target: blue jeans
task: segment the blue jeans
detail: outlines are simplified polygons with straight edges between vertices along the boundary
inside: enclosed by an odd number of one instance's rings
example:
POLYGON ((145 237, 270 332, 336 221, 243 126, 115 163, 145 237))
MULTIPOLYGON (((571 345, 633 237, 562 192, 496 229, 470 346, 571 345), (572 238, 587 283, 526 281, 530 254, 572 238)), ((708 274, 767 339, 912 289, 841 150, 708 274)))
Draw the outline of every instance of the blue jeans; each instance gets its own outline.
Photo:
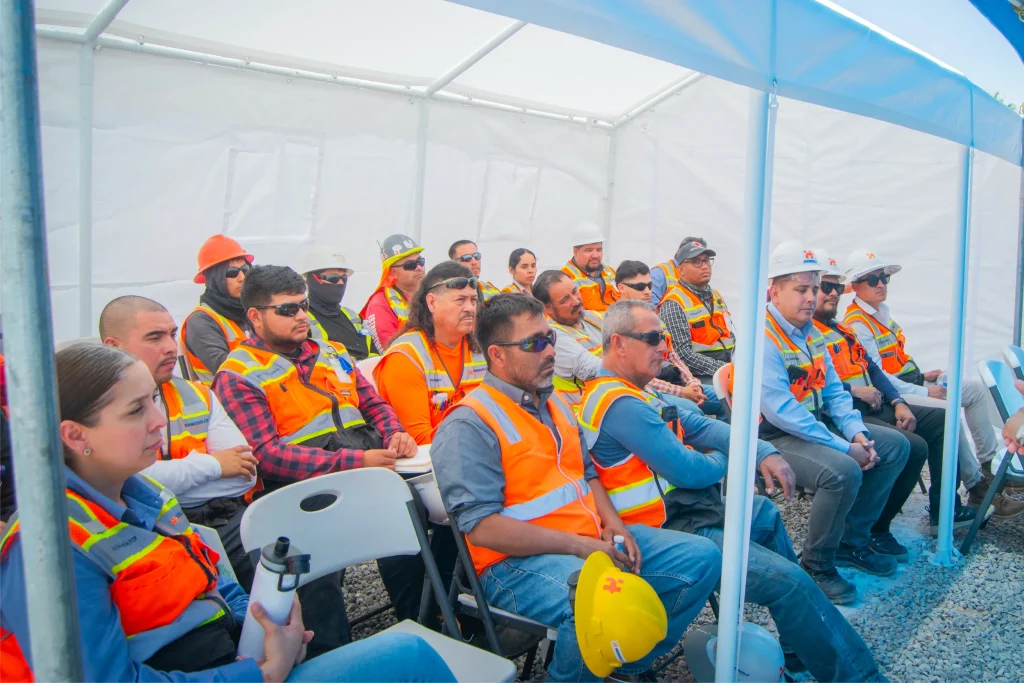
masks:
POLYGON ((676 406, 680 410, 686 410, 698 414, 698 415, 703 414, 701 408, 694 402, 686 398, 667 394, 662 395, 662 397, 668 404, 676 406))
MULTIPOLYGON (((746 600, 768 608, 780 634, 780 640, 787 649, 795 653, 817 681, 860 681, 881 680, 871 652, 860 636, 799 565, 778 508, 767 497, 754 496, 746 584, 746 600)), ((702 528, 695 533, 710 539, 721 549, 724 533, 721 528, 702 528)))
POLYGON ((336 649, 305 662, 294 668, 286 679, 287 683, 330 683, 335 682, 352 683, 366 681, 414 681, 418 682, 455 681, 455 677, 439 654, 419 636, 403 633, 379 633, 371 637, 336 649))
POLYGON ((725 405, 719 398, 712 385, 702 385, 702 389, 706 399, 701 408, 705 415, 713 416, 722 421, 727 421, 728 415, 725 409, 725 405))
MULTIPOLYGON (((574 556, 549 554, 529 557, 509 557, 490 566, 482 573, 481 582, 489 603, 494 606, 536 620, 558 630, 552 663, 547 670, 549 680, 582 681, 598 680, 584 664, 577 641, 574 615, 569 600, 568 577, 582 567, 584 561, 574 556)), ((694 535, 640 525, 632 525, 628 527, 642 552, 641 576, 650 583, 664 603, 668 617, 667 635, 647 657, 618 669, 621 674, 639 673, 649 669, 652 661, 672 649, 701 609, 719 579, 721 567, 721 554, 712 542, 694 535)))

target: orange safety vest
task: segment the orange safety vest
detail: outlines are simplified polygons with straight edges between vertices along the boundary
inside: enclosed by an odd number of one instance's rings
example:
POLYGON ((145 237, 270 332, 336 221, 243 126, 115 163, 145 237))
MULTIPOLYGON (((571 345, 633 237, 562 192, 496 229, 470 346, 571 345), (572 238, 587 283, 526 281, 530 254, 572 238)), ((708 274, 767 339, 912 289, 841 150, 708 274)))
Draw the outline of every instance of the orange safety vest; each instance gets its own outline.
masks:
MULTIPOLYGON (((663 495, 674 488, 670 483, 653 472, 641 458, 634 454, 630 454, 612 466, 604 467, 594 461, 595 468, 612 502, 624 523, 661 527, 666 520, 666 510, 663 495)), ((639 389, 629 382, 618 377, 600 376, 585 382, 580 413, 580 423, 589 448, 593 448, 600 434, 601 425, 609 409, 617 399, 629 396, 639 399, 660 415, 661 410, 669 404, 654 394, 639 389)), ((667 425, 682 443, 685 432, 677 419, 674 426, 667 425)))
POLYGON ((184 458, 193 451, 206 452, 206 441, 210 419, 210 391, 207 386, 172 376, 170 381, 163 384, 160 388, 168 419, 168 453, 161 456, 167 460, 184 458))
POLYGON ((572 278, 579 290, 584 307, 589 311, 603 312, 620 298, 615 281, 615 270, 608 266, 602 266, 601 277, 605 286, 603 298, 599 284, 591 279, 570 259, 561 271, 572 278))
MULTIPOLYGON (((119 521, 102 507, 72 490, 67 488, 69 534, 76 550, 83 553, 109 577, 111 599, 119 612, 121 625, 128 639, 129 655, 133 661, 145 661, 163 647, 192 630, 221 617, 230 611, 217 590, 218 572, 216 565, 219 555, 206 545, 192 527, 171 492, 143 474, 135 476, 157 491, 163 503, 153 531, 119 521)), ((5 632, 0 676, 4 681, 18 680, 29 667, 13 635, 5 632)), ((15 513, 0 544, 0 558, 5 554, 21 529, 15 513)))
MULTIPOLYGON (((563 325, 548 317, 549 325, 560 333, 568 335, 585 349, 590 354, 600 358, 603 352, 602 339, 600 335, 591 335, 574 327, 563 325)), ((579 403, 583 388, 583 381, 578 378, 565 378, 555 375, 553 379, 553 385, 575 409, 579 403)), ((603 314, 595 311, 585 310, 583 319, 600 330, 603 326, 603 314)))
POLYGON ((845 324, 851 326, 855 321, 867 326, 875 340, 881 360, 882 369, 894 377, 916 371, 918 367, 911 356, 905 352, 905 345, 906 339, 901 328, 892 318, 888 327, 884 325, 860 306, 855 299, 849 306, 844 317, 845 324))
POLYGON ((492 284, 478 279, 478 285, 481 296, 481 302, 485 302, 498 295, 501 292, 492 284))
POLYGON ((483 355, 472 351, 465 337, 461 343, 463 351, 462 374, 454 384, 445 366, 424 333, 418 329, 402 334, 393 341, 373 371, 374 377, 379 386, 381 382, 380 374, 388 358, 398 353, 409 359, 425 376, 427 388, 430 393, 431 424, 434 428, 441 422, 448 407, 459 401, 470 391, 481 384, 487 369, 483 355))
POLYGON ((207 386, 211 384, 218 368, 207 368, 197 356, 189 351, 186 342, 186 336, 188 328, 188 323, 192 316, 201 313, 208 316, 218 323, 226 340, 228 347, 231 352, 240 345, 246 336, 240 326, 232 320, 221 315, 205 304, 201 304, 189 314, 182 325, 180 339, 181 350, 199 381, 207 386))
POLYGON ((824 337, 815 329, 813 334, 809 335, 806 340, 811 355, 810 357, 799 347, 793 343, 774 318, 769 311, 766 316, 765 334, 767 339, 777 347, 790 376, 790 390, 796 400, 817 419, 822 405, 821 392, 825 386, 827 368, 825 360, 826 348, 824 337))
MULTIPOLYGON (((584 463, 577 423, 569 405, 555 393, 548 398, 547 405, 560 438, 560 448, 551 430, 498 390, 483 384, 457 405, 473 410, 498 437, 505 480, 503 508, 499 515, 548 528, 592 538, 601 538, 601 525, 592 493, 584 475, 584 463)), ((467 538, 467 544, 478 575, 491 565, 507 557, 504 553, 472 544, 467 538)))
POLYGON ((514 280, 511 284, 501 289, 501 293, 514 293, 523 294, 529 296, 533 296, 523 288, 517 283, 514 280))
POLYGON ((854 386, 871 386, 867 352, 857 339, 855 332, 842 323, 836 322, 836 328, 814 319, 814 325, 822 334, 832 359, 833 365, 841 381, 854 386))
POLYGON ((655 265, 652 270, 659 270, 665 275, 666 286, 665 293, 667 293, 671 288, 679 283, 676 265, 673 260, 655 265))
POLYGON ((717 290, 712 289, 712 302, 713 310, 709 311, 699 297, 682 284, 676 284, 669 288, 659 303, 659 309, 668 301, 673 301, 680 305, 683 310, 690 332, 693 350, 697 352, 730 351, 735 347, 735 341, 729 327, 730 314, 724 300, 717 290))

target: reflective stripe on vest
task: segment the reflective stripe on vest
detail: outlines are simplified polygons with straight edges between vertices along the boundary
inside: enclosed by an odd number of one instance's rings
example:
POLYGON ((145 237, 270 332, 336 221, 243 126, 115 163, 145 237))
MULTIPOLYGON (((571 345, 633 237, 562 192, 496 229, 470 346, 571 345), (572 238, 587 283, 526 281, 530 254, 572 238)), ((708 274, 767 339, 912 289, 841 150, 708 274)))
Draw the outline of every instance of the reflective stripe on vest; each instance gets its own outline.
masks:
POLYGON ((826 368, 825 359, 826 349, 825 340, 814 327, 812 333, 806 340, 810 356, 791 341, 788 335, 783 331, 770 312, 768 312, 765 333, 767 340, 774 344, 779 350, 790 377, 790 390, 796 400, 816 418, 820 419, 819 413, 822 403, 820 394, 826 383, 826 368), (795 373, 790 368, 799 368, 795 373))
POLYGON ((495 296, 496 296, 501 292, 492 284, 478 279, 478 285, 480 292, 482 302, 488 301, 495 296))
POLYGON ((620 298, 615 281, 615 270, 603 264, 600 276, 605 286, 603 296, 599 284, 580 270, 571 259, 560 270, 573 279, 579 289, 583 304, 586 309, 592 311, 603 312, 620 298))
MULTIPOLYGON (((603 350, 601 334, 589 334, 585 331, 572 326, 563 325, 548 317, 549 325, 561 334, 567 334, 584 348, 590 355, 600 358, 603 350)), ((583 385, 583 381, 576 377, 566 378, 555 375, 553 381, 554 388, 562 393, 569 403, 575 405, 579 403, 583 385)), ((595 311, 584 310, 584 320, 600 331, 603 326, 603 314, 595 311)))
POLYGON ((226 340, 228 348, 232 351, 240 345, 245 338, 245 334, 237 323, 221 315, 205 304, 200 304, 186 319, 181 329, 181 350, 187 358, 189 364, 201 383, 210 385, 218 368, 207 368, 199 358, 188 350, 186 339, 189 318, 200 312, 208 316, 218 324, 226 340))
POLYGON ((681 306, 689 328, 693 350, 697 352, 732 350, 736 344, 728 325, 729 313, 724 301, 717 290, 712 289, 712 303, 714 311, 709 311, 699 297, 680 283, 669 288, 659 303, 659 309, 666 301, 673 301, 681 306))
POLYGON ((505 287, 500 290, 501 293, 514 293, 523 294, 527 296, 533 296, 517 283, 514 280, 511 284, 505 287))
MULTIPOLYGON (((659 270, 665 275, 666 286, 665 293, 674 286, 679 283, 676 266, 674 261, 670 261, 658 264, 652 270, 659 270)), ((664 292, 662 296, 664 297, 664 292)))
MULTIPOLYGON (((556 394, 548 398, 546 405, 559 437, 557 441, 551 429, 498 390, 484 384, 470 393, 459 405, 473 410, 498 439, 505 478, 504 499, 501 515, 540 526, 599 539, 601 530, 592 492, 585 479, 583 453, 578 435, 578 428, 570 406, 556 394)), ((508 556, 492 549, 474 545, 466 539, 477 573, 508 556)))
POLYGON ((863 324, 869 329, 875 341, 881 360, 881 365, 884 371, 893 376, 897 376, 915 371, 918 367, 910 355, 905 352, 905 337, 901 327, 891 318, 889 326, 885 326, 872 315, 862 308, 855 299, 849 306, 844 317, 844 323, 849 326, 856 322, 863 324))
POLYGON ((181 459, 195 451, 206 453, 206 442, 210 419, 210 404, 209 389, 205 386, 176 377, 161 385, 161 393, 167 412, 168 453, 162 455, 162 459, 181 459))
POLYGON ((871 386, 866 351, 858 341, 854 332, 841 323, 835 322, 836 327, 822 323, 815 319, 814 324, 823 337, 833 362, 834 367, 841 381, 852 386, 871 386))
POLYGON ((397 316, 399 328, 404 326, 408 319, 408 303, 402 293, 397 288, 387 287, 384 291, 388 303, 392 311, 397 316))
MULTIPOLYGON (((340 307, 341 311, 352 324, 356 332, 365 337, 365 344, 369 355, 376 355, 373 350, 372 341, 371 337, 363 334, 363 327, 362 320, 358 314, 344 307, 340 307)), ((317 320, 312 311, 307 311, 310 327, 309 338, 319 341, 330 341, 326 331, 323 327, 317 320)))

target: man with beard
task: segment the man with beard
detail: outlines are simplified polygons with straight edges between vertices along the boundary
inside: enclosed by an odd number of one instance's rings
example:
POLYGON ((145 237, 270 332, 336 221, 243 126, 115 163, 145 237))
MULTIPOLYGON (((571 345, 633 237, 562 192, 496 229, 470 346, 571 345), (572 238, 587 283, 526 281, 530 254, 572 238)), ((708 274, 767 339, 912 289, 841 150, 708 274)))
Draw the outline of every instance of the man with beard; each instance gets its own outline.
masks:
POLYGON ((354 359, 360 361, 374 354, 373 342, 368 330, 364 329, 361 318, 355 311, 341 305, 349 278, 355 272, 348 267, 345 257, 335 249, 319 247, 307 251, 303 257, 302 271, 305 278, 309 295, 309 311, 310 333, 313 338, 323 341, 328 340, 343 344, 354 359))
POLYGON ((589 311, 602 312, 620 298, 615 279, 615 271, 611 267, 603 265, 603 246, 604 238, 599 227, 589 222, 581 222, 572 233, 573 243, 573 256, 561 271, 571 278, 579 290, 583 305, 589 311))
POLYGON ((374 375, 380 395, 392 406, 405 430, 421 445, 430 443, 435 429, 449 406, 455 404, 482 381, 486 366, 477 346, 473 333, 477 313, 478 281, 465 266, 449 260, 437 265, 426 274, 411 303, 407 324, 395 338, 374 369, 374 375))

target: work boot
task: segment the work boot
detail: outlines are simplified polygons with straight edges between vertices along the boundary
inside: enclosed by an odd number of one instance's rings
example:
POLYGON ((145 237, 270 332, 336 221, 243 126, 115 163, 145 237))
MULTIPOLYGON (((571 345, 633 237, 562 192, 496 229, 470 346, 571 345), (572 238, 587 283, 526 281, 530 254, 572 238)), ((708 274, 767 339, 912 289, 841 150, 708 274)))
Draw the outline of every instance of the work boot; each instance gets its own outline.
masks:
POLYGON ((870 549, 877 553, 894 557, 898 563, 907 563, 909 560, 909 550, 897 541, 891 532, 884 532, 882 533, 873 533, 869 540, 869 545, 870 549))
MULTIPOLYGON (((954 510, 952 527, 953 531, 970 526, 973 522, 978 512, 978 508, 972 505, 968 506, 957 504, 954 510)), ((938 532, 938 513, 929 513, 930 530, 933 536, 938 532)))
MULTIPOLYGON (((1019 516, 1024 510, 1024 503, 1010 498, 1003 493, 999 493, 992 499, 992 516, 1001 519, 1009 519, 1019 516)), ((971 506, 980 507, 990 487, 994 482, 994 476, 990 470, 990 463, 983 463, 981 469, 983 479, 968 491, 968 501, 971 506)))
POLYGON ((897 561, 894 556, 876 552, 868 545, 860 547, 855 547, 842 542, 836 553, 836 566, 851 567, 876 576, 891 576, 897 569, 897 561))
POLYGON ((834 566, 826 570, 813 570, 807 567, 801 561, 800 566, 814 581, 819 588, 832 603, 838 605, 847 605, 855 602, 857 595, 856 587, 840 575, 834 566))

